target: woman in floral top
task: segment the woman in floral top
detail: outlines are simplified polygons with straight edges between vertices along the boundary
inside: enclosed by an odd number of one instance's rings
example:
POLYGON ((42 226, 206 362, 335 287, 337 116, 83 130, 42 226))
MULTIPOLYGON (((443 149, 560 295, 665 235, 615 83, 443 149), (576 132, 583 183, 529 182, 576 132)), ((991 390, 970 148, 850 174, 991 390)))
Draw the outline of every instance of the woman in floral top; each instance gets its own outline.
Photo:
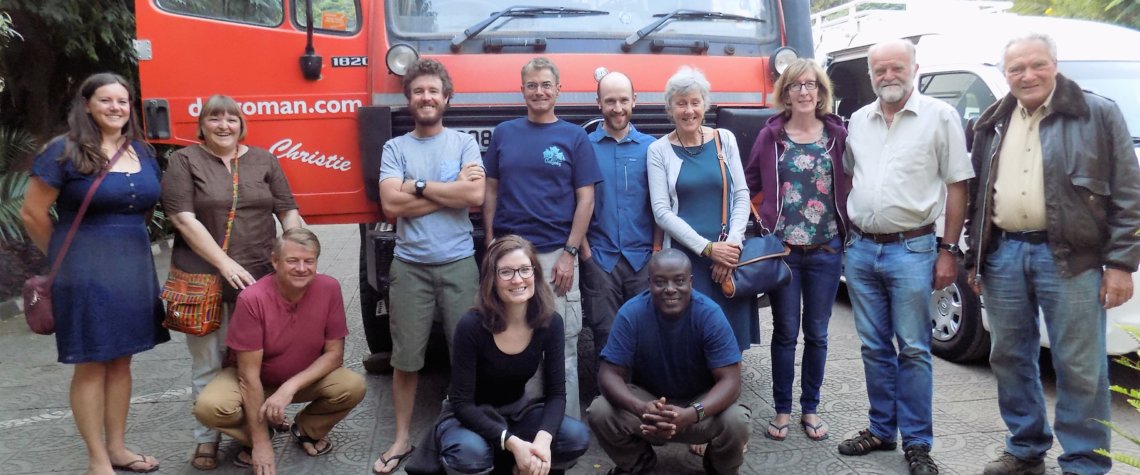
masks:
POLYGON ((776 103, 782 112, 771 118, 759 133, 745 171, 749 190, 762 196, 760 215, 762 229, 776 233, 793 250, 786 260, 792 270, 792 279, 788 285, 769 294, 775 327, 771 346, 773 393, 776 416, 769 424, 765 436, 779 442, 787 437, 792 405, 792 384, 794 380, 796 344, 801 326, 804 334, 800 400, 801 414, 800 423, 808 437, 817 441, 827 438, 828 426, 817 414, 827 352, 828 326, 841 272, 843 239, 847 231, 846 201, 851 179, 843 170, 846 133, 842 120, 831 112, 831 84, 824 71, 811 60, 797 60, 788 67, 775 84, 776 103))

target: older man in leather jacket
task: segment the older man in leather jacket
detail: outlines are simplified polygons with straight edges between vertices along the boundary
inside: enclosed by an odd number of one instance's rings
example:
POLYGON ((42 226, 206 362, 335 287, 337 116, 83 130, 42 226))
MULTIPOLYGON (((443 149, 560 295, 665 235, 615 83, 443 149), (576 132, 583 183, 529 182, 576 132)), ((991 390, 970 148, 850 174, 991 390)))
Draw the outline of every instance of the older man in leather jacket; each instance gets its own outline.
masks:
POLYGON ((984 297, 993 341, 990 362, 998 381, 1000 413, 1010 431, 1003 455, 986 466, 984 474, 1039 474, 1045 472, 1044 453, 1053 445, 1038 368, 1039 343, 1038 306, 1042 312, 1050 340, 1057 384, 1055 429, 1065 451, 1057 460, 1065 473, 1108 473, 1112 460, 1093 452, 1098 448, 1110 448, 1110 430, 1096 420, 1111 419, 1106 352, 1106 310, 1128 301, 1133 293, 1131 276, 1140 260, 1140 170, 1121 111, 1109 100, 1086 91, 1057 72, 1056 45, 1047 35, 1033 34, 1013 40, 1005 47, 1003 67, 1011 92, 992 106, 977 120, 972 158, 977 178, 971 185, 971 201, 967 230, 970 252, 971 283, 984 297))

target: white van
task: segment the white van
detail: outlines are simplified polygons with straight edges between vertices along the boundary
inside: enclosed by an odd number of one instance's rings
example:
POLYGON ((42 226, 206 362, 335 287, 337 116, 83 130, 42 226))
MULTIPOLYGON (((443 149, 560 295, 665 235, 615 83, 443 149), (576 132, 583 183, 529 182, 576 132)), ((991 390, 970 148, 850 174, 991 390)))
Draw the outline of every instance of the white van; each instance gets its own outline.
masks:
MULTIPOLYGON (((846 117, 875 99, 867 69, 866 53, 870 45, 887 38, 908 38, 915 42, 919 67, 916 88, 923 94, 944 100, 958 110, 965 129, 991 104, 1008 93, 1008 86, 999 66, 1002 49, 1011 38, 1030 32, 1048 33, 1057 41, 1060 72, 1086 89, 1115 101, 1123 112, 1140 161, 1140 32, 1121 27, 1081 20, 1018 16, 976 7, 971 11, 910 12, 897 10, 876 14, 861 10, 856 21, 860 26, 845 31, 832 19, 830 32, 817 32, 817 60, 824 64, 834 85, 837 114, 846 117)), ((929 312, 934 326, 933 354, 947 360, 963 362, 981 359, 988 355, 990 342, 983 301, 967 287, 965 271, 960 271, 957 284, 934 292, 929 312)), ((1108 311, 1107 351, 1116 355, 1138 351, 1140 343, 1119 328, 1119 324, 1140 325, 1140 298, 1139 294, 1126 304, 1108 311)), ((1140 273, 1134 273, 1132 282, 1140 295, 1140 273)), ((1047 335, 1042 331, 1042 345, 1048 347, 1047 335)), ((1002 2, 978 2, 990 6, 1002 2)))

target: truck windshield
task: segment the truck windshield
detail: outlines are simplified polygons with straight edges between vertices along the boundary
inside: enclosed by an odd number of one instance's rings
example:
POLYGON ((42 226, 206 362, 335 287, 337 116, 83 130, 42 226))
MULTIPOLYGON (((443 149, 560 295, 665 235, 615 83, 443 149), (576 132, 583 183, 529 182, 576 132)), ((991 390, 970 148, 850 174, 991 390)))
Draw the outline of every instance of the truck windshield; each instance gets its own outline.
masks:
MULTIPOLYGON (((607 11, 609 15, 539 15, 502 18, 479 33, 480 38, 498 35, 539 34, 555 37, 602 38, 626 38, 632 33, 658 19, 654 14, 666 14, 677 9, 696 9, 771 20, 775 15, 768 11, 770 0, 670 0, 651 2, 620 0, 526 0, 527 7, 541 7, 607 11)), ((388 21, 392 34, 398 37, 420 39, 452 37, 469 27, 508 7, 506 2, 486 0, 386 0, 388 21)), ((710 37, 729 38, 733 41, 756 43, 769 40, 777 34, 777 21, 742 21, 734 19, 710 20, 706 18, 677 18, 653 33, 652 38, 685 37, 710 37)))
POLYGON ((1140 78, 1140 62, 1114 61, 1060 61, 1058 66, 1061 73, 1078 83, 1082 88, 1113 100, 1122 111, 1131 135, 1135 141, 1140 138, 1140 94, 1137 94, 1137 78, 1140 78))

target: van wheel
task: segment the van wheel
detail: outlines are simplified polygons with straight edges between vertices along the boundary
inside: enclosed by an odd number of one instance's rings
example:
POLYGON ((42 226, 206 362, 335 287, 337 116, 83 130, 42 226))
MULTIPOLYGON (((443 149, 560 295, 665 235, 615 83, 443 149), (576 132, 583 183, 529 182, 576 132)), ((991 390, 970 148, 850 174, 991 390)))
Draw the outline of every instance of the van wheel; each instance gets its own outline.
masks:
POLYGON ((967 272, 960 268, 956 282, 945 289, 935 290, 932 295, 929 311, 933 325, 931 350, 933 354, 945 360, 957 363, 965 363, 978 361, 988 357, 990 346, 990 337, 983 325, 979 298, 968 285, 967 272))

